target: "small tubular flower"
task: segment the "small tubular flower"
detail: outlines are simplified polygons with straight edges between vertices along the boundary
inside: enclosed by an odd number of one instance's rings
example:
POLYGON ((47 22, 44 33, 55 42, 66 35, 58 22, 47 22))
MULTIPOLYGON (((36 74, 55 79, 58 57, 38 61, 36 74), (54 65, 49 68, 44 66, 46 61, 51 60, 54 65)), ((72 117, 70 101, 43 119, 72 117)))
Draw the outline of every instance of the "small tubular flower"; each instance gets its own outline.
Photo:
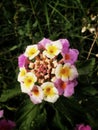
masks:
POLYGON ((74 87, 77 85, 77 81, 76 80, 72 81, 65 82, 60 79, 57 79, 54 83, 57 89, 58 89, 59 95, 64 95, 65 97, 69 97, 73 95, 74 91, 74 87))
POLYGON ((69 49, 68 52, 62 54, 64 59, 64 63, 68 63, 73 64, 77 61, 78 55, 79 54, 78 50, 74 49, 69 49))
POLYGON ((30 92, 31 93, 28 93, 32 102, 35 104, 41 103, 43 99, 43 93, 42 88, 38 86, 34 86, 30 92))
POLYGON ((59 64, 56 69, 55 72, 56 77, 62 79, 64 81, 72 80, 78 76, 78 73, 75 67, 76 66, 74 66, 69 63, 67 63, 63 65, 61 64, 59 64))
POLYGON ((65 82, 60 79, 56 79, 54 82, 55 85, 58 90, 59 94, 59 95, 63 95, 64 92, 64 88, 65 90, 67 86, 67 82, 65 82))
POLYGON ((21 88, 22 92, 23 92, 27 93, 31 91, 34 85, 34 84, 37 80, 37 79, 34 73, 30 72, 26 73, 26 74, 22 82, 21 83, 21 88))
POLYGON ((53 102, 57 102, 55 101, 59 98, 58 91, 52 82, 47 82, 43 83, 41 87, 43 91, 44 96, 44 100, 50 102, 55 103, 53 102))
POLYGON ((26 56, 31 60, 36 56, 39 54, 38 46, 36 45, 29 45, 29 47, 28 45, 24 54, 26 56))
POLYGON ((61 52, 62 46, 59 40, 58 41, 52 42, 49 44, 47 44, 45 48, 47 49, 42 53, 45 55, 49 58, 53 58, 59 54, 61 52))

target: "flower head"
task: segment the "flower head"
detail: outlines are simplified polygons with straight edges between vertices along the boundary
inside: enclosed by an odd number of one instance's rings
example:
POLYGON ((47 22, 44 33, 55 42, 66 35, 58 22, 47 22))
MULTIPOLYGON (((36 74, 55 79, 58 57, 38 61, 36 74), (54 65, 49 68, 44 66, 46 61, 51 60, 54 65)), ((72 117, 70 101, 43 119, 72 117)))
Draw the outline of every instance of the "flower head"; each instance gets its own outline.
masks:
POLYGON ((76 86, 75 82, 77 77, 78 77, 78 73, 76 68, 75 65, 76 60, 77 62, 78 54, 78 50, 69 48, 69 41, 66 39, 60 39, 56 41, 52 41, 49 39, 43 38, 39 43, 38 41, 38 45, 28 45, 25 51, 18 59, 19 68, 18 81, 20 82, 21 90, 22 92, 27 93, 30 97, 31 101, 35 104, 41 103, 43 100, 49 102, 53 103, 56 102, 59 97, 59 95, 62 95, 68 97, 74 94, 74 87, 76 86))

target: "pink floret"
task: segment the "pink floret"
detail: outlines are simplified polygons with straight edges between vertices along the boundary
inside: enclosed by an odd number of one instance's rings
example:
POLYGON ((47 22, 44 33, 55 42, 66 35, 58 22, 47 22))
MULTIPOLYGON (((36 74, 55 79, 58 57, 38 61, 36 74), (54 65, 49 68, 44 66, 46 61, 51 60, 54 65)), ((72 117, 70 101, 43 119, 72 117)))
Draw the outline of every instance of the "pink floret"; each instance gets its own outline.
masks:
POLYGON ((12 129, 16 126, 15 122, 14 122, 10 120, 3 119, 1 120, 0 121, 0 130, 14 130, 12 129))

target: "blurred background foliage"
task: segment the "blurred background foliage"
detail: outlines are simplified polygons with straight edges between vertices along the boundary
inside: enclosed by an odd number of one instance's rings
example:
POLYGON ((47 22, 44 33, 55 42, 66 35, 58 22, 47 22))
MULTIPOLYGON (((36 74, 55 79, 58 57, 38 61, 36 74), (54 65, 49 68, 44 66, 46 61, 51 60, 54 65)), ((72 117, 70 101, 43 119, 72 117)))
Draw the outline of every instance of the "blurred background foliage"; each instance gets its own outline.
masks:
POLYGON ((44 128, 47 130, 51 130, 56 128, 58 130, 72 130, 76 123, 80 123, 83 122, 91 125, 94 130, 98 130, 98 95, 98 0, 36 0, 1 0, 0 3, 0 65, 0 109, 5 109, 5 117, 17 121, 17 126, 16 130, 29 130, 31 129, 36 130, 40 130, 44 128), (21 93, 19 85, 17 81, 18 68, 17 59, 20 54, 23 53, 27 45, 31 44, 35 44, 40 41, 44 37, 49 38, 52 40, 56 40, 60 38, 66 38, 69 40, 71 48, 75 48, 79 50, 79 56, 78 60, 76 64, 79 72, 78 85, 75 89, 75 94, 70 98, 66 98, 62 97, 54 104, 49 104, 45 103, 36 106, 31 103, 26 95, 21 93))

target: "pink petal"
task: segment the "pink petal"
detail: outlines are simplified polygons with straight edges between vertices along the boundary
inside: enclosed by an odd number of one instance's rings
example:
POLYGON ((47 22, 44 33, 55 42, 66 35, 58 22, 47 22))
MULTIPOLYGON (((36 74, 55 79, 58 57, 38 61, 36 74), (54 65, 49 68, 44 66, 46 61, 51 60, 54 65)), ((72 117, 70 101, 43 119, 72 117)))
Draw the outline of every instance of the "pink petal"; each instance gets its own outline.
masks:
POLYGON ((88 125, 81 124, 77 124, 75 130, 91 130, 91 127, 88 125))
POLYGON ((0 118, 3 117, 4 111, 5 110, 0 110, 0 118))
POLYGON ((69 97, 73 95, 74 93, 74 88, 77 84, 77 81, 75 79, 74 81, 68 82, 66 89, 64 90, 64 94, 62 94, 66 97, 69 97))
POLYGON ((51 40, 46 38, 43 38, 38 44, 38 48, 41 49, 45 49, 46 44, 51 42, 51 40))
POLYGON ((4 119, 0 120, 0 130, 11 130, 16 126, 15 122, 14 122, 10 120, 9 120, 4 119))
POLYGON ((27 67, 28 62, 29 62, 27 57, 23 54, 21 54, 18 58, 18 66, 21 67, 27 67))
POLYGON ((62 53, 64 53, 68 52, 69 47, 70 45, 69 46, 69 41, 66 39, 60 39, 60 41, 63 47, 62 48, 62 53))
POLYGON ((61 86, 63 82, 61 79, 57 79, 54 83, 54 84, 58 90, 60 96, 61 95, 62 95, 64 91, 64 90, 61 86))

